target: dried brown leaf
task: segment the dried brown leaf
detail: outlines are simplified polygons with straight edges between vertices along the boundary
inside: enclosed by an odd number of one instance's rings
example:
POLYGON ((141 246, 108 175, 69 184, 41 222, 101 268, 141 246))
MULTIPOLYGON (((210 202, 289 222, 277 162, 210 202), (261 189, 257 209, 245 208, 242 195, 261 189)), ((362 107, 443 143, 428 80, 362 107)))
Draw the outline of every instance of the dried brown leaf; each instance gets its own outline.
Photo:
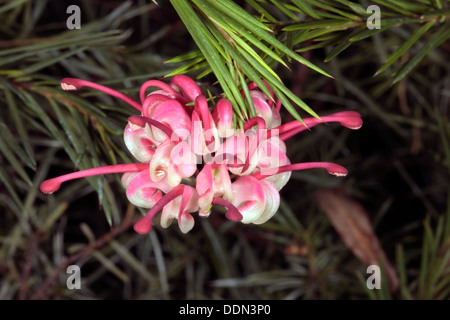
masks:
POLYGON ((321 208, 326 214, 330 220, 333 226, 345 244, 361 262, 367 265, 377 265, 381 262, 383 268, 386 273, 392 291, 396 291, 399 285, 399 281, 395 270, 390 263, 374 231, 367 213, 362 205, 336 189, 324 189, 316 192, 315 195, 316 200, 321 208))

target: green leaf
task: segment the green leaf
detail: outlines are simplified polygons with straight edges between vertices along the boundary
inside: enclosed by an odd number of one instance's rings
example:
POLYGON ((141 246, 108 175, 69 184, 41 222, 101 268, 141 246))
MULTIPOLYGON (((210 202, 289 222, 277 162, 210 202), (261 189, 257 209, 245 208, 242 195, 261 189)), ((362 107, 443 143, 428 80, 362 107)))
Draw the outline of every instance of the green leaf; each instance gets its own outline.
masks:
POLYGON ((400 279, 400 290, 403 299, 412 300, 413 300, 412 293, 408 290, 407 283, 408 285, 407 278, 406 265, 405 261, 404 252, 403 246, 402 246, 398 244, 396 247, 396 252, 397 268, 400 279))
POLYGON ((316 11, 311 8, 305 1, 301 0, 291 0, 299 9, 307 15, 315 19, 321 19, 321 18, 316 12, 316 11))
POLYGON ((293 44, 296 45, 302 42, 304 42, 311 39, 314 39, 319 36, 335 32, 340 29, 315 29, 311 30, 303 30, 298 33, 294 38, 293 40, 293 44))
POLYGON ((24 103, 35 112, 45 125, 42 129, 48 130, 49 136, 55 139, 58 139, 65 151, 69 156, 72 160, 76 158, 76 155, 71 145, 67 141, 64 137, 63 132, 59 131, 57 127, 56 127, 54 123, 48 115, 48 112, 44 111, 34 98, 30 94, 26 92, 22 92, 23 98, 24 103))
POLYGON ((318 10, 317 14, 320 15, 325 12, 333 12, 337 14, 350 20, 360 20, 360 17, 351 13, 344 11, 332 6, 316 0, 306 0, 306 1, 315 5, 324 10, 318 10))
POLYGON ((15 186, 12 182, 14 182, 14 179, 9 175, 5 169, 4 165, 0 166, 0 181, 2 181, 4 187, 8 190, 8 194, 11 196, 14 201, 16 205, 20 210, 21 211, 23 211, 23 202, 22 198, 18 196, 16 187, 15 186))
POLYGON ((396 83, 405 77, 424 57, 431 51, 443 43, 450 38, 450 33, 447 24, 444 24, 439 27, 422 48, 412 59, 403 65, 401 69, 397 72, 395 77, 392 83, 396 83))
MULTIPOLYGON (((280 58, 278 54, 274 52, 265 45, 261 40, 256 38, 250 32, 246 31, 253 26, 239 20, 240 15, 234 15, 230 12, 224 11, 219 13, 213 10, 210 10, 209 6, 203 1, 193 1, 197 3, 197 5, 201 5, 202 10, 206 13, 218 23, 222 29, 227 30, 229 36, 241 46, 248 52, 252 54, 255 58, 260 59, 255 55, 257 55, 246 43, 241 40, 241 37, 245 38, 248 41, 270 57, 276 61, 287 67, 286 63, 280 58), (225 16, 228 15, 230 19, 223 19, 221 15, 225 16)), ((217 1, 208 1, 209 4, 213 3, 217 4, 217 1)))
POLYGON ((278 23, 278 19, 272 16, 270 12, 263 7, 259 5, 256 1, 252 0, 246 0, 247 3, 255 9, 258 13, 262 15, 261 19, 262 18, 267 19, 269 22, 274 23, 278 23))
MULTIPOLYGON (((286 46, 271 34, 260 28, 256 27, 252 24, 247 24, 244 26, 248 28, 248 32, 253 34, 266 42, 271 45, 276 49, 299 62, 320 73, 329 77, 332 77, 324 71, 313 64, 312 63, 296 53, 286 46)), ((208 0, 209 4, 216 1, 208 0)), ((236 31, 239 32, 239 30, 236 31)))
POLYGON ((334 1, 343 4, 348 7, 352 10, 357 14, 363 16, 368 16, 367 9, 362 6, 358 3, 346 0, 336 0, 334 1))
POLYGON ((275 6, 281 11, 288 17, 293 20, 299 20, 299 18, 281 2, 277 0, 268 0, 273 3, 274 7, 275 6))
POLYGON ((393 53, 388 57, 385 63, 375 74, 376 75, 384 71, 388 68, 394 63, 409 49, 435 24, 435 22, 434 21, 430 21, 422 26, 421 28, 412 34, 410 38, 406 41, 393 53))
POLYGON ((381 27, 378 29, 372 29, 364 28, 357 32, 351 37, 349 39, 350 42, 353 42, 360 41, 367 38, 371 37, 388 29, 393 26, 383 24, 383 21, 381 21, 381 27))
POLYGON ((0 8, 0 13, 2 13, 20 6, 24 3, 28 1, 26 0, 15 0, 13 1, 7 1, 9 2, 1 7, 0 8))
POLYGON ((293 24, 289 26, 283 28, 283 31, 294 31, 298 30, 309 29, 307 30, 318 28, 338 30, 343 30, 354 27, 359 26, 362 24, 360 21, 353 21, 333 20, 323 20, 319 21, 316 21, 303 23, 293 24))
POLYGON ((362 26, 355 30, 354 30, 329 53, 324 60, 324 62, 329 62, 339 54, 349 47, 352 43, 349 40, 353 35, 357 33, 366 28, 365 26, 362 26))
POLYGON ((233 34, 231 36, 236 42, 239 46, 254 58, 259 65, 259 66, 263 67, 266 71, 271 73, 273 76, 281 81, 281 80, 278 75, 274 72, 272 68, 270 68, 256 52, 248 45, 241 39, 237 36, 233 34))
POLYGON ((150 283, 154 281, 154 275, 143 265, 142 261, 138 260, 130 251, 127 247, 123 245, 119 242, 115 240, 110 240, 109 244, 120 257, 133 269, 145 279, 150 283))
POLYGON ((266 31, 271 32, 271 29, 263 23, 254 18, 254 17, 241 7, 233 1, 229 0, 222 0, 220 1, 208 1, 211 5, 218 9, 223 13, 238 21, 241 21, 242 24, 248 23, 252 24, 255 28, 259 28, 266 31))
POLYGON ((200 50, 195 50, 179 55, 164 62, 165 63, 174 63, 185 62, 189 60, 200 58, 204 58, 200 50))
POLYGON ((255 117, 256 115, 256 114, 252 98, 246 82, 245 81, 244 76, 240 73, 239 72, 239 77, 241 85, 243 89, 244 96, 250 111, 250 117, 255 117))
POLYGON ((249 53, 256 59, 259 60, 261 65, 265 66, 268 71, 273 73, 274 75, 278 77, 276 74, 246 42, 241 39, 241 36, 245 38, 262 51, 275 60, 286 66, 285 62, 275 53, 262 43, 262 41, 256 38, 246 31, 250 25, 243 25, 238 23, 232 18, 224 20, 220 14, 210 8, 204 1, 200 0, 193 0, 201 10, 203 10, 208 16, 211 19, 227 32, 228 36, 232 38, 236 43, 249 53))
POLYGON ((394 1, 384 0, 373 0, 374 3, 380 4, 396 11, 406 16, 410 16, 412 17, 416 15, 416 14, 412 12, 400 5, 398 5, 398 1, 392 2, 394 1))
POLYGON ((399 7, 414 13, 425 12, 430 10, 430 7, 426 5, 423 5, 419 3, 415 3, 411 1, 397 0, 394 1, 387 1, 399 7))
MULTIPOLYGON (((257 72, 263 74, 267 71, 263 66, 259 66, 257 61, 243 49, 238 47, 236 48, 231 45, 212 24, 212 22, 209 22, 206 24, 210 26, 210 30, 217 40, 227 52, 236 62, 239 67, 245 72, 249 79, 255 82, 261 89, 265 93, 270 97, 270 93, 264 85, 261 80, 261 76, 257 72)), ((244 103, 240 106, 239 106, 242 111, 247 111, 244 109, 244 103)), ((236 73, 235 75, 233 70, 229 72, 233 74, 233 78, 236 78, 236 73)), ((249 106, 254 109, 253 103, 252 102, 249 106)), ((234 69, 234 65, 230 64, 230 68, 234 69)), ((254 110, 251 112, 254 113, 254 110)), ((247 115, 247 112, 244 113, 247 115)), ((241 83, 243 85, 245 84, 241 83)))
POLYGON ((203 56, 201 56, 191 61, 186 63, 170 72, 165 75, 164 78, 170 77, 179 74, 183 74, 197 70, 205 67, 209 67, 207 62, 203 56))
MULTIPOLYGON (((31 180, 26 172, 24 168, 21 164, 22 163, 14 154, 8 146, 6 142, 3 137, 4 132, 0 137, 0 150, 2 154, 3 154, 10 164, 18 174, 27 184, 31 186, 32 184, 31 180)), ((13 149, 17 152, 19 152, 15 149, 19 147, 17 146, 13 149)))
POLYGON ((15 99, 12 94, 7 82, 2 79, 0 80, 4 83, 3 90, 8 108, 9 113, 11 116, 15 127, 19 135, 20 141, 23 146, 24 146, 25 154, 22 158, 25 163, 31 168, 34 169, 36 165, 36 163, 33 149, 31 146, 30 140, 23 122, 23 117, 19 114, 19 110, 16 103, 15 99))
POLYGON ((204 24, 186 0, 175 1, 175 0, 170 1, 199 48, 203 53, 206 59, 211 67, 227 97, 232 104, 237 116, 243 119, 238 107, 244 105, 244 102, 235 81, 230 75, 229 71, 225 67, 224 61, 219 53, 214 40, 204 24))

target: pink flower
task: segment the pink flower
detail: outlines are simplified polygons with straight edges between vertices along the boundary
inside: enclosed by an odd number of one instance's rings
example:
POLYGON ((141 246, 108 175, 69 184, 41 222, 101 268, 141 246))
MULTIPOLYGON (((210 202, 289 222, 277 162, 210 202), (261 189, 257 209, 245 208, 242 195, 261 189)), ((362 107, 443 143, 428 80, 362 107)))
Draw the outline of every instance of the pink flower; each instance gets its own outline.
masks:
POLYGON ((194 219, 190 213, 198 211, 199 208, 198 203, 198 197, 197 193, 195 189, 189 186, 184 186, 182 195, 177 197, 173 200, 167 203, 162 210, 161 219, 161 226, 165 228, 169 227, 173 220, 177 219, 180 230, 184 233, 188 232, 193 228, 195 223, 194 219))
POLYGON ((126 195, 130 202, 139 207, 147 208, 151 208, 160 200, 164 193, 168 192, 172 189, 167 180, 167 174, 163 178, 156 182, 150 178, 150 173, 148 168, 147 168, 139 172, 130 172, 124 173, 121 180, 123 185, 126 189, 126 195))
POLYGON ((270 98, 264 93, 262 91, 252 90, 257 87, 255 83, 251 82, 248 87, 250 90, 250 95, 255 107, 256 115, 263 118, 266 124, 267 130, 279 126, 281 123, 281 117, 279 112, 281 104, 278 98, 274 106, 275 97, 274 93, 268 85, 264 82, 265 85, 271 94, 270 98))
POLYGON ((196 178, 196 189, 199 195, 198 203, 201 210, 199 213, 202 216, 209 216, 214 198, 222 198, 231 203, 234 199, 231 180, 226 165, 222 164, 214 165, 207 163, 199 173, 196 178))
POLYGON ((232 106, 229 100, 223 98, 218 101, 213 111, 212 115, 217 128, 219 138, 226 138, 234 134, 233 115, 232 106))
POLYGON ((185 233, 192 229, 194 222, 193 217, 188 213, 198 210, 198 205, 196 199, 196 191, 192 187, 185 185, 179 185, 171 190, 156 203, 143 218, 136 223, 134 227, 135 231, 139 233, 147 233, 151 231, 152 227, 152 218, 161 210, 163 210, 161 221, 161 225, 164 227, 168 227, 175 217, 177 219, 181 231, 185 233))
POLYGON ((187 147, 185 142, 176 143, 168 139, 167 139, 158 146, 150 162, 149 169, 151 181, 152 180, 157 182, 163 178, 167 178, 168 184, 172 187, 178 186, 183 178, 188 178, 192 176, 197 169, 195 159, 188 146, 187 147), (183 159, 187 159, 187 162, 184 162, 183 159))
POLYGON ((243 223, 247 223, 262 224, 271 218, 277 212, 280 202, 280 198, 278 190, 274 187, 272 183, 266 180, 258 180, 251 176, 240 176, 232 185, 234 197, 233 205, 239 210, 243 217, 241 221, 243 223))
POLYGON ((350 129, 357 129, 363 125, 359 113, 352 111, 337 112, 320 118, 305 118, 302 123, 298 121, 281 124, 280 112, 281 103, 265 83, 271 97, 256 89, 254 82, 248 85, 257 116, 246 121, 243 128, 234 128, 232 105, 229 100, 221 98, 211 113, 206 98, 199 87, 192 79, 182 75, 171 78, 170 85, 155 79, 147 81, 141 86, 139 94, 140 102, 112 89, 84 80, 69 78, 63 79, 61 85, 64 90, 75 90, 85 86, 99 90, 124 101, 140 112, 140 115, 130 116, 124 131, 124 141, 131 154, 140 162, 95 168, 72 173, 41 182, 41 192, 51 193, 59 189, 62 182, 100 174, 122 173, 122 183, 126 190, 126 195, 130 202, 137 206, 149 209, 148 213, 135 224, 134 229, 139 233, 148 233, 152 228, 154 216, 161 211, 160 226, 167 228, 176 219, 183 234, 194 228, 195 220, 192 214, 197 212, 200 217, 208 217, 214 204, 227 208, 225 216, 228 220, 259 224, 266 222, 277 212, 280 204, 279 191, 287 184, 292 171, 319 168, 326 169, 331 175, 344 176, 348 173, 342 166, 327 162, 291 163, 286 154, 285 140, 298 133, 322 123, 337 122, 350 129), (151 87, 159 89, 147 94, 146 90, 151 87))

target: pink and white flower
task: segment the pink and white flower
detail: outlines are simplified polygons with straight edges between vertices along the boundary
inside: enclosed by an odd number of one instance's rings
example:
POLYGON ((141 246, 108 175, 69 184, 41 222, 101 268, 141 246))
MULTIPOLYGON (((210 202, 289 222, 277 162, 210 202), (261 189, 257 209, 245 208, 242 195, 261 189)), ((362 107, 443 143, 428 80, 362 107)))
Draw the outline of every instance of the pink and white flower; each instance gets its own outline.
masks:
POLYGON ((286 154, 286 140, 298 133, 322 123, 337 122, 345 127, 356 130, 363 126, 360 114, 353 111, 339 112, 318 118, 305 118, 302 123, 298 121, 281 124, 280 110, 281 104, 266 84, 270 97, 257 89, 253 82, 248 85, 257 116, 246 121, 243 128, 234 128, 233 109, 229 100, 221 98, 211 113, 206 98, 197 84, 187 76, 179 75, 172 78, 169 85, 156 79, 147 81, 141 86, 139 93, 140 102, 110 88, 80 79, 64 78, 60 86, 65 90, 77 90, 84 86, 99 90, 124 101, 140 112, 140 115, 130 116, 124 130, 124 142, 130 153, 140 162, 100 167, 71 173, 44 181, 40 187, 42 192, 51 193, 59 189, 61 183, 74 179, 103 174, 122 173, 122 183, 129 201, 136 206, 149 209, 148 213, 135 224, 134 228, 137 233, 148 233, 152 229, 154 216, 161 211, 160 225, 166 229, 175 219, 184 234, 194 228, 195 220, 192 214, 197 212, 200 217, 208 217, 214 204, 227 208, 225 218, 244 223, 262 224, 274 216, 280 205, 280 191, 289 180, 292 171, 319 168, 325 169, 332 175, 345 176, 348 170, 337 164, 325 162, 291 163, 286 154), (146 92, 151 86, 158 89, 148 94, 146 92))

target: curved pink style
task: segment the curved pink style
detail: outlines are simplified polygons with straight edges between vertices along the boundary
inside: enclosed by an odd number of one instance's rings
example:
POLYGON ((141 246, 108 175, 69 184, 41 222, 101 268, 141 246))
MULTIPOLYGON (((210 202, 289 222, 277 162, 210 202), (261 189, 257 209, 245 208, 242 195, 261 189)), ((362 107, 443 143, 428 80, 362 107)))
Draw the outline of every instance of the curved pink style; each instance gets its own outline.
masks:
POLYGON ((151 87, 155 87, 159 88, 163 91, 167 92, 169 94, 173 94, 171 95, 177 94, 177 91, 171 87, 171 86, 161 81, 157 80, 148 80, 141 86, 139 94, 141 102, 144 103, 144 102, 146 98, 146 90, 151 87))
POLYGON ((228 220, 232 221, 236 221, 234 222, 242 221, 243 217, 242 213, 230 202, 224 199, 220 198, 214 198, 212 202, 214 204, 220 205, 228 209, 225 215, 228 220))
POLYGON ((203 94, 200 88, 195 82, 195 81, 188 77, 184 75, 175 75, 171 80, 171 86, 177 90, 185 97, 186 97, 189 102, 191 102, 195 101, 198 96, 203 94))
POLYGON ((296 120, 282 125, 276 128, 278 131, 279 135, 282 140, 285 140, 297 134, 298 133, 323 123, 338 122, 343 126, 352 130, 356 130, 362 127, 363 122, 359 113, 352 111, 347 111, 343 112, 339 112, 322 117, 320 119, 316 118, 307 118, 303 119, 304 124, 296 120))
POLYGON ((134 230, 138 233, 143 234, 150 232, 152 228, 152 220, 155 215, 165 207, 168 203, 176 198, 181 195, 182 195, 185 187, 183 184, 174 188, 160 199, 148 212, 145 216, 138 221, 134 226, 134 230))
POLYGON ((67 174, 59 176, 58 177, 46 180, 40 184, 40 189, 42 193, 50 194, 58 190, 63 182, 65 182, 76 179, 99 175, 108 174, 118 173, 133 172, 138 172, 144 170, 149 167, 147 163, 133 163, 129 164, 123 164, 107 166, 88 169, 67 174))
POLYGON ((136 101, 122 93, 110 88, 88 81, 80 79, 72 78, 65 78, 61 80, 61 88, 64 90, 78 90, 84 86, 92 88, 103 92, 109 95, 120 99, 127 103, 131 106, 140 111, 142 110, 142 106, 136 101))
POLYGON ((299 163, 282 166, 279 167, 274 170, 273 169, 263 170, 259 172, 256 172, 251 175, 257 179, 264 179, 264 178, 272 175, 290 171, 305 170, 310 169, 321 168, 326 169, 329 174, 337 176, 346 176, 348 173, 347 169, 339 165, 333 163, 325 162, 308 162, 306 163, 299 163))

